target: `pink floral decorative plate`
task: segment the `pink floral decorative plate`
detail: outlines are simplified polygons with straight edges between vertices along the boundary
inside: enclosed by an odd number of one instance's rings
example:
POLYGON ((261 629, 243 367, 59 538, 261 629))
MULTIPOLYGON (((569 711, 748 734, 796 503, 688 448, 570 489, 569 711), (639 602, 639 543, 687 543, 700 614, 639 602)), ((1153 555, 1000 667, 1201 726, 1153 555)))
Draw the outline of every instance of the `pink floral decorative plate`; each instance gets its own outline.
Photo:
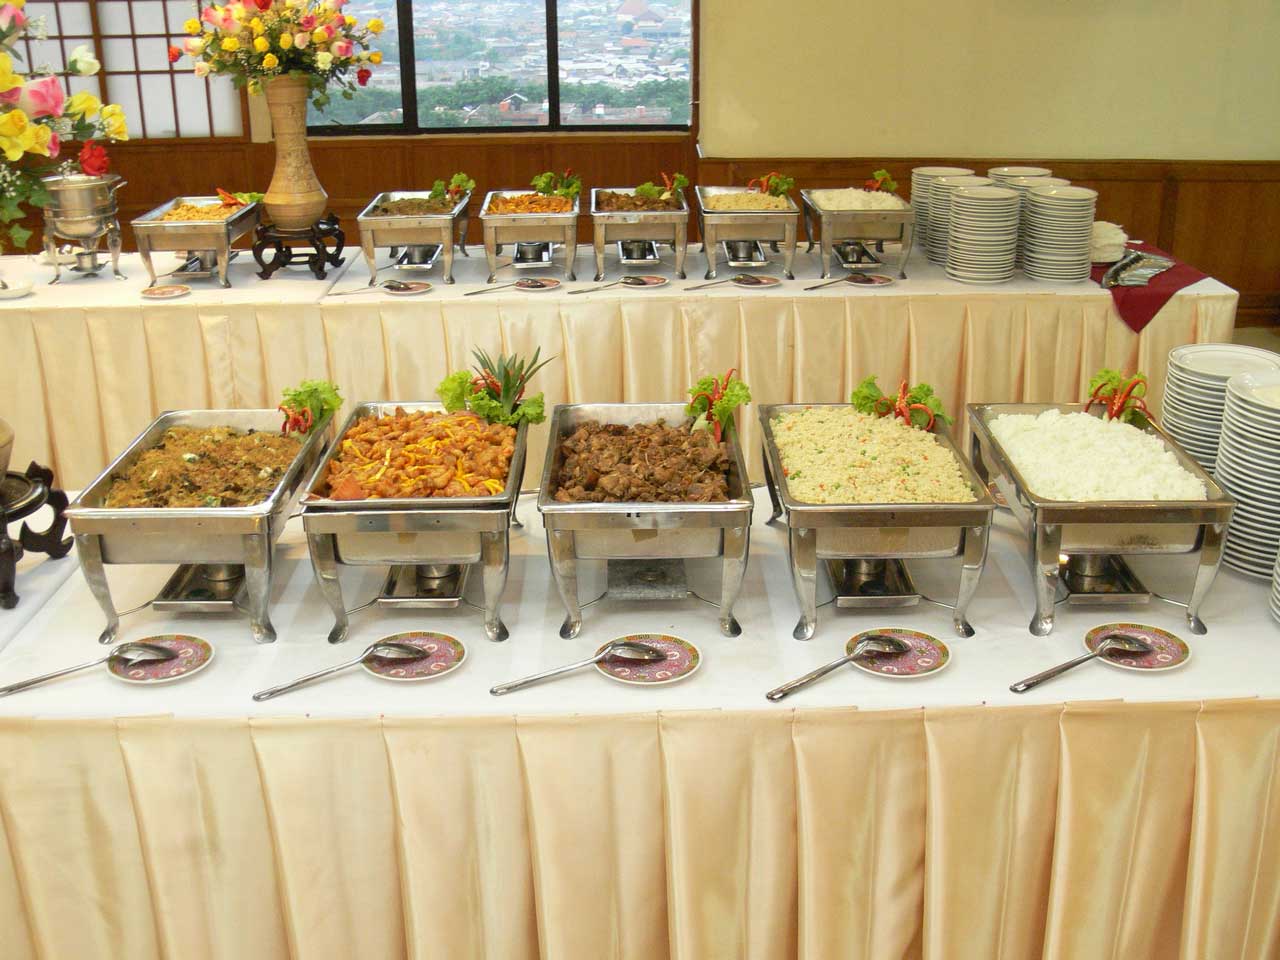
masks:
POLYGON ((1148 672, 1174 669, 1183 665, 1191 658, 1191 651, 1187 643, 1174 634, 1159 628, 1141 624, 1121 622, 1101 625, 1090 630, 1084 637, 1084 647, 1092 653, 1107 634, 1118 633, 1139 638, 1155 648, 1150 654, 1139 654, 1118 650, 1101 655, 1097 659, 1117 668, 1148 672))
MULTIPOLYGON (((698 669, 701 663, 700 651, 692 643, 671 635, 646 633, 625 636, 614 639, 642 643, 663 650, 667 656, 666 661, 641 662, 615 658, 606 659, 596 664, 596 669, 607 677, 628 684, 650 686, 672 683, 690 676, 698 669)), ((606 644, 597 649, 597 654, 605 648, 606 644)))
POLYGON ((886 275, 872 274, 851 273, 844 279, 849 283, 857 285, 873 286, 888 285, 895 283, 895 278, 886 275))
POLYGON ((176 659, 138 664, 130 667, 114 662, 108 662, 107 669, 111 675, 125 682, 145 685, 172 682, 196 673, 208 666, 214 655, 214 648, 204 639, 188 635, 173 634, 147 637, 137 641, 174 650, 179 654, 176 659))
POLYGON ((386 293, 393 296, 404 297, 419 295, 427 292, 432 289, 432 284, 426 281, 403 281, 403 286, 396 288, 388 287, 384 289, 386 293))
POLYGON ((634 282, 635 280, 642 281, 644 286, 649 287, 658 287, 667 285, 669 282, 669 278, 658 275, 636 275, 631 283, 625 285, 638 286, 634 282))
POLYGON ((748 275, 753 279, 742 281, 736 276, 731 281, 735 286, 749 287, 772 287, 780 284, 781 280, 777 277, 767 276, 748 275))
POLYGON ((181 297, 191 293, 191 288, 184 284, 167 284, 147 288, 142 291, 143 298, 158 300, 168 300, 181 297))
POLYGON ((941 640, 917 631, 900 628, 889 627, 864 631, 849 639, 846 645, 846 655, 851 653, 858 642, 870 635, 887 635, 907 643, 911 649, 901 654, 875 654, 864 656, 852 662, 853 667, 878 676, 901 679, 927 676, 943 669, 949 664, 951 657, 949 649, 941 640))
POLYGON ((460 641, 452 636, 430 631, 410 631, 383 637, 383 642, 392 641, 420 647, 428 651, 430 655, 422 659, 407 661, 387 658, 371 657, 360 665, 371 674, 382 679, 403 682, 423 681, 438 677, 452 671, 462 664, 466 657, 466 649, 460 641))
POLYGON ((514 288, 518 290, 523 290, 527 292, 544 292, 556 289, 561 286, 561 281, 554 278, 543 278, 528 278, 519 280, 514 283, 514 288))

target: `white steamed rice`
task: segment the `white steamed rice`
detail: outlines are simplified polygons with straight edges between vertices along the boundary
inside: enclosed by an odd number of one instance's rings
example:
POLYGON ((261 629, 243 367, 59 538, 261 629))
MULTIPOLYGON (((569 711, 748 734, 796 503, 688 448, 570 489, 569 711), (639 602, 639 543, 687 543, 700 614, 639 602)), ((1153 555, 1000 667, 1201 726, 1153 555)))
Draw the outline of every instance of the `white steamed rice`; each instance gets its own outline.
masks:
POLYGON ((1037 497, 1061 501, 1154 500, 1205 500, 1207 495, 1203 483, 1177 462, 1160 438, 1122 421, 1101 419, 1085 413, 1064 414, 1057 410, 1048 410, 1038 415, 1010 414, 997 417, 990 424, 991 432, 1037 497))
POLYGON ((892 192, 857 188, 845 188, 841 189, 819 189, 810 191, 810 195, 822 208, 833 211, 850 210, 892 210, 905 209, 907 203, 892 192))

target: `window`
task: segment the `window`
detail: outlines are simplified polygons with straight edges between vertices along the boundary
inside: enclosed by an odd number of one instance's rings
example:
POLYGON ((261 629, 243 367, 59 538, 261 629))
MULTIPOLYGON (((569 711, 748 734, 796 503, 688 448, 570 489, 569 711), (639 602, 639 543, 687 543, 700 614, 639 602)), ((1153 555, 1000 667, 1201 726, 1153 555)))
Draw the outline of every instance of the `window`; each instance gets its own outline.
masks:
POLYGON ((70 92, 88 90, 104 101, 118 103, 124 108, 131 138, 238 136, 242 133, 241 96, 225 78, 198 79, 191 73, 189 60, 174 67, 168 60, 168 45, 182 43, 182 23, 194 14, 192 0, 29 0, 24 11, 31 20, 43 20, 47 40, 29 40, 20 52, 28 66, 64 70, 72 49, 83 44, 93 49, 103 66, 98 76, 70 78, 70 92))
POLYGON ((352 0, 344 10, 364 20, 377 16, 388 25, 376 44, 384 58, 368 84, 349 100, 335 97, 325 111, 309 111, 312 132, 349 133, 619 128, 684 129, 690 125, 692 85, 692 0, 352 0))

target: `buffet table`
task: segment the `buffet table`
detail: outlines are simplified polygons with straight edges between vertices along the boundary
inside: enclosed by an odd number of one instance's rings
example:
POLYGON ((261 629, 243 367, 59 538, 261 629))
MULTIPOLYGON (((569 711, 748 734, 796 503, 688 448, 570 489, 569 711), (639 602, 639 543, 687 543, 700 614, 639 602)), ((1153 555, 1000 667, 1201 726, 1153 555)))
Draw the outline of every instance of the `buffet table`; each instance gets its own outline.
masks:
MULTIPOLYGON (((607 599, 586 609, 582 636, 563 641, 536 508, 522 497, 504 612, 512 639, 487 643, 477 610, 356 614, 344 648, 324 642, 329 624, 296 519, 280 545, 273 616, 281 639, 255 646, 242 617, 169 618, 149 610, 124 619, 122 640, 180 628, 208 638, 218 652, 208 671, 168 687, 131 688, 102 673, 81 674, 0 700, 0 919, 7 957, 574 958, 1087 957, 1272 957, 1276 948, 1280 852, 1280 673, 1270 668, 1279 631, 1266 612, 1266 586, 1224 569, 1203 611, 1210 634, 1191 637, 1177 608, 1159 602, 1139 611, 1062 607, 1053 635, 1037 640, 1025 630, 1033 604, 1022 536, 999 511, 985 575, 970 612, 977 636, 953 638, 949 612, 927 604, 883 614, 822 609, 812 642, 790 639, 795 613, 782 530, 766 525, 768 500, 757 490, 751 561, 737 613, 745 631, 737 640, 719 636, 714 609, 696 600, 641 604, 607 599), (700 645, 700 672, 671 687, 633 689, 588 671, 497 699, 489 686, 585 655, 615 635, 645 630, 671 631, 700 645), (427 625, 459 636, 470 652, 462 668, 426 685, 393 685, 354 670, 260 706, 250 693, 341 659, 388 632, 427 625), (887 622, 928 631, 952 647, 947 670, 913 683, 844 670, 773 706, 764 691, 837 656, 852 633, 887 622), (1094 663, 1018 698, 1008 684, 1079 652, 1083 629, 1118 618, 1142 620, 1179 633, 1195 650, 1182 670, 1146 677, 1094 663)), ((97 655, 101 615, 78 573, 63 582, 0 651, 0 681, 16 679, 97 655)), ((110 573, 122 607, 147 600, 169 570, 117 566, 110 573)), ((911 565, 924 594, 942 596, 955 570, 936 560, 911 565)), ((1142 576, 1162 593, 1190 572, 1175 559, 1144 561, 1142 576)), ((382 571, 345 569, 352 602, 374 591, 382 571)))
MULTIPOLYGON (((337 381, 347 400, 430 399, 443 375, 470 363, 473 347, 529 354, 537 347, 558 358, 534 382, 548 402, 673 400, 701 375, 737 368, 759 402, 842 401, 864 376, 874 372, 888 391, 902 378, 931 383, 951 412, 980 401, 1079 401, 1090 374, 1101 366, 1145 370, 1160 395, 1168 350, 1182 343, 1230 340, 1238 296, 1219 281, 1204 280, 1177 293, 1140 335, 1120 321, 1109 294, 1092 283, 1048 284, 1020 279, 990 288, 955 283, 917 253, 907 264, 908 279, 880 289, 841 285, 805 292, 819 277, 818 253, 796 253, 796 281, 751 291, 725 284, 699 291, 702 254, 690 251, 690 279, 651 289, 612 288, 583 296, 568 296, 584 282, 537 294, 505 290, 478 297, 487 269, 479 246, 455 260, 456 285, 444 286, 438 269, 424 276, 437 286, 424 296, 400 299, 381 290, 337 297, 325 295, 364 288, 369 270, 356 251, 323 282, 293 269, 261 282, 244 256, 230 266, 231 290, 197 280, 189 297, 150 303, 140 297, 147 275, 135 254, 123 258, 127 281, 71 279, 49 288, 50 268, 17 256, 0 259, 5 279, 36 281, 35 296, 0 303, 0 412, 20 427, 13 461, 51 463, 64 485, 84 485, 161 410, 196 407, 274 407, 283 388, 309 376, 337 381)), ((753 413, 743 419, 751 472, 759 480, 758 441, 753 413)), ((531 456, 526 481, 535 483, 541 459, 531 456)), ((592 253, 586 246, 577 253, 584 276, 592 253)), ((530 449, 540 450, 547 434, 534 430, 530 449)), ((521 271, 518 276, 559 276, 557 270, 521 271)), ((518 278, 510 268, 499 271, 500 283, 518 278)), ((616 279, 619 269, 611 252, 608 276, 616 279)), ((669 250, 659 273, 671 273, 669 250)))

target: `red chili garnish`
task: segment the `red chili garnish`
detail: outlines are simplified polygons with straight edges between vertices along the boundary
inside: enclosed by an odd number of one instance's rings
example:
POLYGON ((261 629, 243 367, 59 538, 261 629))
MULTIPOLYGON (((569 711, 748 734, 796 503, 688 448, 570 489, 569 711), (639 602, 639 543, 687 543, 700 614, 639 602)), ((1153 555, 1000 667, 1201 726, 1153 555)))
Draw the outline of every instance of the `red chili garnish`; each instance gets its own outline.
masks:
POLYGON ((721 378, 713 378, 713 385, 710 393, 704 391, 697 394, 692 398, 693 402, 704 398, 708 401, 706 415, 713 428, 714 439, 718 444, 722 439, 722 426, 713 413, 713 409, 715 402, 722 398, 727 387, 736 372, 736 368, 732 368, 721 378))
POLYGON ((282 404, 277 408, 285 417, 281 430, 282 434, 288 435, 293 432, 307 433, 311 430, 313 423, 313 416, 310 408, 303 408, 299 410, 282 404))
POLYGON ((922 403, 908 403, 908 384, 905 380, 900 383, 899 394, 895 397, 882 396, 874 402, 872 409, 875 414, 882 417, 892 415, 902 420, 908 426, 915 426, 912 417, 912 412, 917 410, 922 411, 926 416, 927 420, 922 428, 927 432, 934 428, 936 421, 936 417, 932 409, 922 403))
POLYGON ((1120 389, 1114 389, 1110 384, 1102 383, 1094 390, 1085 406, 1086 413, 1096 402, 1104 405, 1106 419, 1113 420, 1123 416, 1129 410, 1137 410, 1149 421, 1154 422, 1154 418, 1142 396, 1134 396, 1136 389, 1147 385, 1147 379, 1139 373, 1125 381, 1120 389))

